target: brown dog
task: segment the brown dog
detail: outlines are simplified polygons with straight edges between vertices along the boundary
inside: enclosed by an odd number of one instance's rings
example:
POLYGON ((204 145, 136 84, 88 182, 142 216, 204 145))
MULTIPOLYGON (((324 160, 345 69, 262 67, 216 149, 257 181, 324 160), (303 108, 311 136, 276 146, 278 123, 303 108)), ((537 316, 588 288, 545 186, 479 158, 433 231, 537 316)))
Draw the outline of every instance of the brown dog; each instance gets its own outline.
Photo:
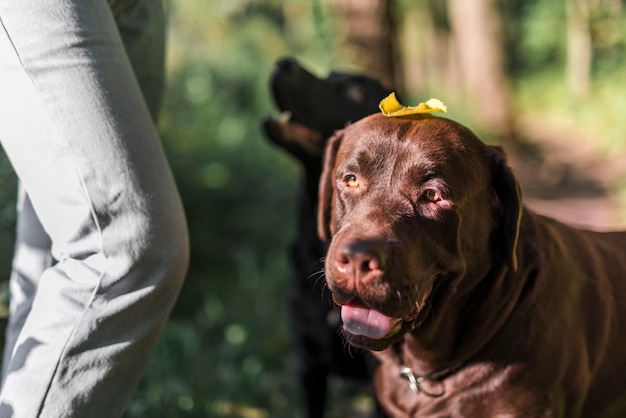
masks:
POLYGON ((379 400, 390 417, 626 417, 626 333, 622 328, 626 322, 626 233, 600 233, 578 230, 523 209, 519 188, 500 148, 487 146, 465 127, 446 119, 429 116, 389 118, 377 113, 338 132, 327 144, 324 169, 320 184, 319 236, 331 241, 325 264, 327 282, 336 303, 342 307, 343 333, 351 344, 376 351, 382 363, 375 378, 379 400))

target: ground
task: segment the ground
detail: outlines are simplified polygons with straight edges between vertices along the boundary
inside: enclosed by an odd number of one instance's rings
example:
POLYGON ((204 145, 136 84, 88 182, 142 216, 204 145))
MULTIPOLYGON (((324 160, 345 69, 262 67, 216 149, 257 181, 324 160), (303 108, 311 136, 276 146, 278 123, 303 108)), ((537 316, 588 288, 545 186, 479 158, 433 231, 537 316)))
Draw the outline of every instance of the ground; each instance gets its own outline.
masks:
POLYGON ((583 138, 581 133, 547 122, 543 125, 537 125, 536 120, 532 125, 523 123, 520 127, 521 136, 526 142, 524 149, 513 152, 508 152, 510 164, 522 188, 524 202, 531 209, 537 212, 579 227, 598 230, 626 229, 626 201, 623 192, 626 187, 626 155, 605 156, 594 147, 593 138, 583 138))

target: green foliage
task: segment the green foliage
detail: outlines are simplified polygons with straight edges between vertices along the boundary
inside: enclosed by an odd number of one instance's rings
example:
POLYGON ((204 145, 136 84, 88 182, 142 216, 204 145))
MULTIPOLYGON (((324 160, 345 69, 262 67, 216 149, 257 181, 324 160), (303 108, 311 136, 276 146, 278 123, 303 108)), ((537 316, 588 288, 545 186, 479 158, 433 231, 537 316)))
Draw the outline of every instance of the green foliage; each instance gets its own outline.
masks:
POLYGON ((308 18, 313 11, 308 1, 296 1, 285 7, 278 2, 238 1, 187 2, 171 1, 170 79, 160 129, 185 205, 189 224, 192 254, 190 271, 177 305, 145 375, 127 413, 127 417, 236 417, 297 416, 295 361, 286 328, 287 250, 293 234, 297 184, 300 173, 298 165, 281 150, 266 141, 261 130, 261 119, 274 110, 268 86, 269 77, 276 59, 297 49, 305 60, 310 56, 318 63, 328 59, 321 57, 323 39, 315 34, 324 22, 315 24, 308 18), (291 13, 286 24, 285 12, 291 13))
POLYGON ((518 21, 519 29, 519 36, 517 40, 521 64, 527 73, 538 72, 557 67, 562 66, 564 62, 566 41, 565 36, 566 30, 564 2, 556 1, 546 2, 536 1, 526 2, 523 8, 524 18, 518 21))
MULTIPOLYGON (((0 318, 6 318, 8 315, 8 279, 14 247, 15 233, 17 182, 16 177, 6 156, 0 147, 0 318)), ((1 326, 0 331, 5 330, 1 326)))

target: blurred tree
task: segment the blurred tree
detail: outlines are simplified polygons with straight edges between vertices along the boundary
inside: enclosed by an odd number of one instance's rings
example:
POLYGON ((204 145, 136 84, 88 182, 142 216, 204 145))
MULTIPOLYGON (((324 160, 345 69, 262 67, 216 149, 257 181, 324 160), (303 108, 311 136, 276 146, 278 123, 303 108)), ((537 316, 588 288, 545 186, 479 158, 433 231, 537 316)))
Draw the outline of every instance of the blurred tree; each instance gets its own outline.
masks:
POLYGON ((576 96, 584 97, 588 95, 590 88, 591 69, 593 57, 592 40, 590 22, 591 2, 588 0, 566 0, 567 32, 567 51, 566 74, 569 91, 576 96))
POLYGON ((350 56, 349 61, 359 63, 361 67, 359 71, 378 79, 384 84, 399 90, 403 90, 401 69, 397 37, 397 31, 392 12, 391 0, 330 0, 331 7, 339 23, 337 31, 343 39, 342 49, 350 56))
POLYGON ((413 95, 418 94, 422 96, 429 86, 436 86, 437 96, 445 97, 446 101, 457 98, 459 89, 459 77, 457 59, 447 13, 447 5, 445 1, 435 0, 428 0, 417 8, 409 4, 401 5, 398 15, 402 17, 400 32, 402 43, 402 52, 404 68, 404 84, 406 91, 413 95))
POLYGON ((508 84, 508 79, 505 71, 501 24, 501 17, 496 8, 495 0, 449 0, 448 4, 450 20, 459 60, 465 91, 474 105, 474 115, 486 130, 494 134, 503 142, 510 142, 513 137, 513 115, 508 84))

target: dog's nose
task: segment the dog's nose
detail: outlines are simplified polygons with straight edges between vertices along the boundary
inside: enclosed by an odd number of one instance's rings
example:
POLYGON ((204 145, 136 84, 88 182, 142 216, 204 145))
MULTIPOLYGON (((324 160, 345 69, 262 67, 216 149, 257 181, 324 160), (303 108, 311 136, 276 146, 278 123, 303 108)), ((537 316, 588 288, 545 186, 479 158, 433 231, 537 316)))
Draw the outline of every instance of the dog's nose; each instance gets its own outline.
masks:
POLYGON ((338 243, 335 254, 334 260, 337 273, 345 279, 355 279, 357 286, 359 283, 364 284, 381 276, 383 273, 388 257, 388 251, 382 243, 374 241, 360 240, 352 240, 346 239, 338 243))
POLYGON ((279 60, 276 64, 276 68, 280 71, 287 72, 294 72, 298 67, 297 61, 290 57, 286 57, 288 58, 283 58, 279 60))

